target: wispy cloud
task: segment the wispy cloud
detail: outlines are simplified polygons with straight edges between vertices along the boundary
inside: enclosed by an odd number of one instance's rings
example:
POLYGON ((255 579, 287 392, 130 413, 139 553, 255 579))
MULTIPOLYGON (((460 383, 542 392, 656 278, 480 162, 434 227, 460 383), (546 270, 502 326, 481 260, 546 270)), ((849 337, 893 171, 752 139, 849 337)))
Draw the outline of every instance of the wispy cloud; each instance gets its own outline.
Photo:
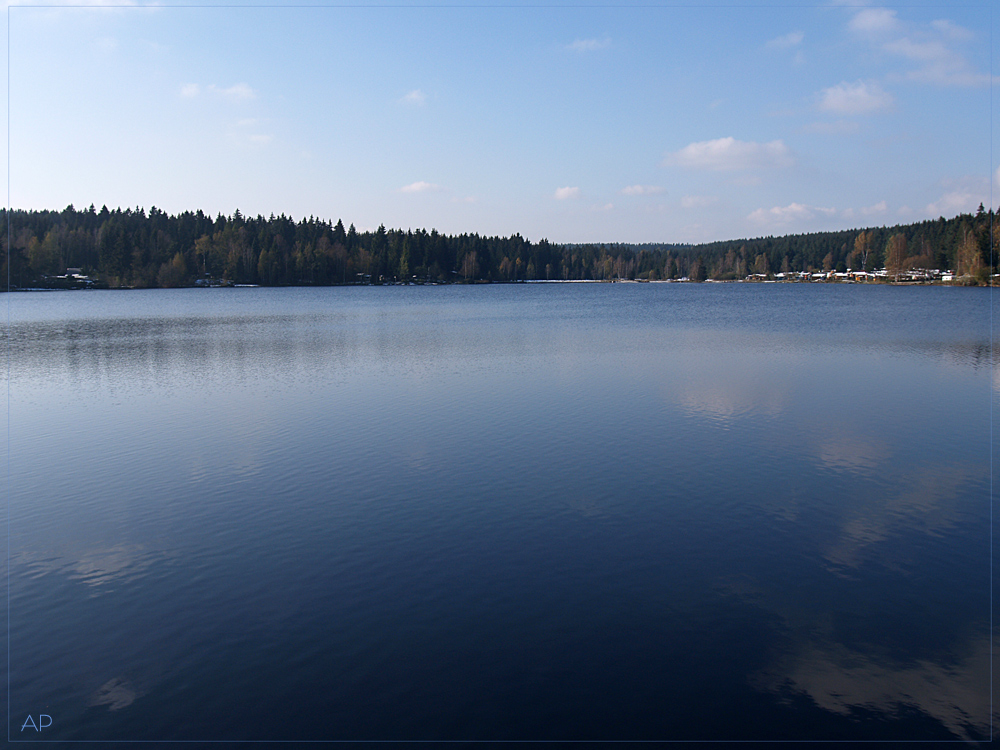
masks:
POLYGON ((246 125, 238 124, 239 129, 229 131, 228 136, 231 143, 239 148, 251 148, 258 149, 266 146, 273 142, 274 136, 270 134, 249 132, 246 131, 246 125))
POLYGON ((881 34, 890 33, 897 30, 900 26, 896 11, 884 8, 866 8, 859 11, 853 16, 848 25, 852 31, 862 34, 881 34))
POLYGON ((608 48, 611 44, 610 38, 598 39, 593 38, 591 39, 578 39, 566 46, 567 49, 578 52, 584 52, 595 51, 608 48))
POLYGON ((590 210, 596 212, 606 212, 610 211, 614 209, 614 204, 610 202, 602 205, 597 205, 591 206, 590 210))
POLYGON ((456 203, 466 203, 470 204, 478 202, 474 196, 467 196, 465 197, 453 197, 451 200, 456 203))
POLYGON ((930 22, 930 26, 947 38, 957 41, 969 41, 975 37, 973 32, 946 19, 939 19, 930 22))
POLYGON ((646 195, 657 195, 665 193, 665 188, 654 185, 638 185, 628 186, 622 189, 620 193, 627 196, 646 195))
POLYGON ((763 143, 740 141, 730 137, 707 141, 695 142, 675 152, 669 153, 662 164, 682 167, 715 171, 727 171, 771 167, 785 167, 795 163, 789 148, 780 140, 763 143))
POLYGON ((407 104, 420 106, 426 103, 426 95, 421 89, 416 89, 411 91, 402 97, 399 101, 407 104))
POLYGON ((436 184, 423 181, 418 181, 402 187, 401 187, 399 192, 409 193, 438 192, 442 190, 441 186, 436 184))
POLYGON ((837 120, 832 122, 815 122, 805 125, 802 129, 803 132, 827 135, 847 135, 857 133, 861 127, 857 122, 846 120, 837 120))
POLYGON ((555 190, 554 197, 557 200, 575 199, 580 197, 580 187, 560 187, 555 190))
POLYGON ((950 217, 960 213, 972 213, 977 209, 980 202, 986 205, 990 203, 990 178, 984 175, 966 175, 958 178, 945 178, 940 181, 939 185, 942 192, 939 199, 926 205, 923 210, 924 214, 932 218, 936 218, 940 216, 950 217))
POLYGON ((200 86, 196 83, 183 84, 180 90, 181 97, 189 98, 197 97, 200 92, 200 86))
MULTIPOLYGON (((231 101, 248 101, 256 98, 256 93, 247 83, 241 82, 225 88, 217 86, 214 84, 209 85, 206 90, 212 94, 221 96, 231 101)), ((188 84, 185 88, 194 86, 193 95, 197 95, 199 91, 197 84, 188 84)))
POLYGON ((854 83, 842 82, 835 86, 823 89, 818 96, 818 108, 823 111, 845 115, 867 114, 890 108, 895 100, 889 93, 885 92, 877 82, 859 80, 854 83))
POLYGON ((848 23, 848 27, 879 49, 912 63, 916 66, 895 78, 915 82, 943 86, 957 86, 964 87, 988 85, 992 82, 989 74, 977 71, 960 47, 975 37, 975 33, 946 19, 938 19, 925 24, 905 23, 898 18, 896 11, 882 8, 868 8, 857 12, 848 23))
POLYGON ((818 215, 831 216, 836 213, 836 209, 811 206, 794 202, 784 207, 777 206, 769 209, 760 208, 748 215, 748 219, 755 224, 767 226, 785 226, 790 224, 812 220, 818 215))
POLYGON ((866 216, 881 214, 887 212, 887 202, 883 200, 873 205, 861 209, 861 213, 866 216))
POLYGON ((962 213, 973 213, 981 202, 986 202, 983 195, 966 190, 956 190, 945 194, 937 201, 928 204, 925 208, 925 213, 932 218, 941 216, 950 217, 962 213))
POLYGON ((882 45, 885 50, 919 64, 918 68, 905 74, 904 78, 911 81, 946 86, 977 86, 990 84, 989 74, 976 72, 964 56, 952 50, 942 40, 916 40, 904 37, 882 45))
POLYGON ((710 206, 718 201, 718 196, 712 196, 687 195, 681 198, 681 206, 686 209, 699 208, 710 206))
POLYGON ((794 47, 800 45, 804 38, 804 33, 800 31, 794 31, 787 34, 775 38, 768 41, 765 46, 774 49, 785 49, 794 47))

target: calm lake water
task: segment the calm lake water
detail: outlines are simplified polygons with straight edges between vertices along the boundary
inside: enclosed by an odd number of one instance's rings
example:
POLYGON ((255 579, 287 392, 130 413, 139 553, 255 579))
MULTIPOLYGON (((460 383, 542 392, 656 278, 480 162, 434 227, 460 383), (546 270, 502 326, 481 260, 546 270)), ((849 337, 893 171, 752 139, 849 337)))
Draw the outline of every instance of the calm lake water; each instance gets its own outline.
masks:
POLYGON ((22 293, 3 297, 9 311, 9 731, 12 739, 126 740, 989 739, 991 730, 991 414, 1000 382, 992 379, 990 289, 825 285, 531 284, 482 286, 22 293), (52 720, 40 733, 22 725, 41 713, 52 720))

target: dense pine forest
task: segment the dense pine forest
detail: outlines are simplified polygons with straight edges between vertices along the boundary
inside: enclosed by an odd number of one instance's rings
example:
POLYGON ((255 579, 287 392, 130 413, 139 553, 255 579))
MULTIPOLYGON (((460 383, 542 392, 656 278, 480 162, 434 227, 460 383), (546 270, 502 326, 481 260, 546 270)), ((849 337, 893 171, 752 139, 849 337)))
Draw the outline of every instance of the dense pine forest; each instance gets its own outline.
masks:
POLYGON ((993 229, 993 209, 906 225, 695 244, 556 244, 543 239, 533 243, 516 234, 509 237, 484 237, 477 234, 443 235, 434 230, 389 230, 363 231, 311 217, 297 222, 289 217, 208 216, 201 211, 170 215, 156 208, 76 210, 72 205, 61 211, 0 210, 4 246, 2 276, 5 290, 79 285, 67 268, 101 286, 115 288, 175 287, 211 283, 278 285, 311 285, 552 280, 587 280, 742 279, 753 273, 764 279, 782 272, 890 268, 950 269, 970 283, 986 283, 995 268, 1000 232, 993 229))

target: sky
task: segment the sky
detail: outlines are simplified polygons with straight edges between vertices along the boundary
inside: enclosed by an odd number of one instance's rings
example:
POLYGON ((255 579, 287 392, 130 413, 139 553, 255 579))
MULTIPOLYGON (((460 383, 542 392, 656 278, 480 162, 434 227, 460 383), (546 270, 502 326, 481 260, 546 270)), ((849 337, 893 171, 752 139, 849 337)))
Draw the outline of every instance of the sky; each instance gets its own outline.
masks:
POLYGON ((1000 38, 1000 16, 987 1, 964 6, 844 4, 600 7, 573 3, 358 3, 301 7, 277 4, 211 8, 204 4, 50 6, 7 4, 8 206, 25 209, 157 207, 166 211, 341 219, 361 230, 384 226, 574 242, 696 242, 907 223, 968 212, 1000 202, 1000 141, 1000 70, 990 37, 1000 38))

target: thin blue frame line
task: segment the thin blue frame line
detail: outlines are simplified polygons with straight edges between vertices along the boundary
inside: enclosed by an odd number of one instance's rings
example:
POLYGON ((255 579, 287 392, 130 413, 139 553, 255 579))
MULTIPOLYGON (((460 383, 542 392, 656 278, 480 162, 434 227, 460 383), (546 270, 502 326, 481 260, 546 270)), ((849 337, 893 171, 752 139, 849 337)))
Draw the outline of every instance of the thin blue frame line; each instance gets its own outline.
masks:
MULTIPOLYGON (((409 744, 498 743, 563 743, 567 740, 36 740, 11 740, 10 640, 10 279, 11 216, 10 187, 10 11, 12 7, 59 8, 87 8, 104 7, 141 9, 145 7, 189 8, 466 8, 474 9, 547 8, 660 8, 705 7, 748 8, 752 6, 691 4, 584 4, 574 5, 538 4, 388 4, 337 3, 284 5, 270 4, 174 4, 163 6, 57 4, 7 5, 7 292, 5 330, 7 335, 5 348, 7 417, 6 422, 7 447, 6 484, 7 569, 6 576, 7 600, 7 739, 9 743, 28 742, 82 744, 159 744, 163 743, 202 744, 232 743, 257 744, 313 744, 348 743, 381 744, 392 742, 409 744)), ((995 364, 991 356, 990 413, 990 604, 990 737, 989 742, 993 737, 993 426, 993 379, 995 364)), ((793 742, 839 743, 843 740, 613 740, 620 743, 683 742, 705 744, 759 743, 782 744, 793 742)), ((993 5, 990 3, 990 174, 993 167, 993 5)), ((995 265, 994 240, 994 180, 990 178, 990 253, 991 267, 995 265)), ((853 743, 965 743, 957 740, 847 740, 853 743)), ((993 308, 994 282, 990 280, 990 328, 991 354, 993 347, 993 308)), ((817 3, 803 4, 796 3, 770 7, 817 7, 817 3)), ((612 740, 574 740, 582 744, 606 743, 612 740)), ((963 4, 953 7, 982 7, 979 3, 963 4)), ((926 7, 916 3, 892 7, 926 7)), ((861 3, 843 7, 868 7, 861 3)))
POLYGON ((6 664, 7 704, 7 738, 10 743, 11 723, 10 654, 10 611, 10 501, 11 497, 10 462, 11 445, 10 434, 10 265, 11 230, 10 172, 10 5, 7 10, 7 199, 7 217, 7 289, 5 330, 6 336, 5 354, 6 366, 6 432, 7 444, 6 451, 5 482, 6 556, 6 590, 7 601, 6 624, 7 657, 6 664))
POLYGON ((332 744, 384 744, 388 743, 401 744, 523 744, 529 743, 534 744, 662 744, 666 743, 705 744, 778 744, 797 743, 824 744, 867 743, 890 744, 921 744, 925 743, 946 744, 969 744, 968 740, 828 740, 799 740, 795 739, 779 740, 563 740, 559 739, 545 740, 346 740, 106 740, 27 740, 12 740, 13 743, 37 744, 42 743, 77 744, 81 743, 90 744, 156 744, 160 743, 181 744, 332 744))
MULTIPOLYGON (((83 8, 87 9, 122 8, 141 10, 153 8, 158 10, 173 8, 291 8, 342 8, 375 9, 396 8, 431 9, 435 8, 460 9, 535 9, 610 9, 639 9, 718 8, 745 10, 761 8, 818 8, 823 6, 818 3, 789 3, 763 6, 747 5, 692 3, 661 4, 649 3, 597 3, 593 4, 511 3, 484 4, 440 3, 407 4, 403 3, 340 3, 254 4, 240 3, 232 4, 212 3, 200 4, 190 3, 162 5, 108 4, 95 5, 84 3, 54 4, 32 4, 12 4, 7 7, 44 8, 83 8)), ((981 8, 983 3, 948 3, 945 7, 981 8)), ((937 7, 924 4, 913 3, 909 4, 893 4, 891 8, 918 8, 937 7)), ((849 8, 868 8, 868 3, 837 6, 849 8)))

